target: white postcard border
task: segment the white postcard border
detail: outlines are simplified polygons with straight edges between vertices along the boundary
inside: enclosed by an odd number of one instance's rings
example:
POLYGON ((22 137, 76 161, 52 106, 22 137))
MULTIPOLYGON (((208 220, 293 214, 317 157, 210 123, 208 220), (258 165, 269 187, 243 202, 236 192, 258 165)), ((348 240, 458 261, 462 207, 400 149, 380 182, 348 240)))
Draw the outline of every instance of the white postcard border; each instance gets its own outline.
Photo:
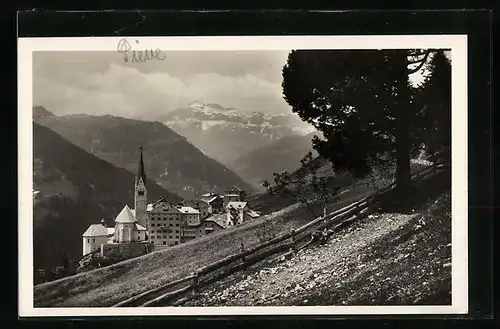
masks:
POLYGON ((34 51, 117 51, 118 42, 125 37, 34 38, 18 38, 18 177, 19 189, 18 209, 19 305, 19 316, 25 317, 38 316, 116 316, 203 315, 355 315, 368 314, 376 315, 389 314, 466 314, 468 310, 468 256, 467 223, 468 219, 467 134, 467 35, 380 35, 378 36, 232 36, 198 37, 126 37, 130 41, 138 40, 142 49, 160 49, 164 52, 178 50, 279 50, 302 49, 395 49, 450 48, 452 55, 452 258, 452 305, 440 306, 306 306, 284 307, 193 307, 127 308, 34 308, 33 301, 33 203, 32 192, 33 188, 32 175, 33 170, 32 93, 32 63, 34 51))

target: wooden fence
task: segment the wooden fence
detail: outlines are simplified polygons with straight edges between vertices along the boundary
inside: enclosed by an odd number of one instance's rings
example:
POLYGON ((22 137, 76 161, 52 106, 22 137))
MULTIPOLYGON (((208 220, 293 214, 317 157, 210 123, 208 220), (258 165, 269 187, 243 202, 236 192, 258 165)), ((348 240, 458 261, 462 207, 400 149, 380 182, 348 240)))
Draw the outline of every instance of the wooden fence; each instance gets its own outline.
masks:
MULTIPOLYGON (((325 217, 320 217, 300 227, 252 248, 224 258, 200 268, 190 275, 137 295, 112 306, 115 307, 126 307, 170 305, 180 305, 193 298, 197 295, 200 289, 220 279, 258 262, 272 255, 285 252, 292 253, 307 246, 313 242, 318 232, 327 229, 330 234, 354 221, 365 217, 379 210, 381 204, 385 202, 384 197, 395 188, 395 181, 382 189, 368 195, 349 205, 334 211, 325 217)), ((433 175, 439 170, 449 165, 448 161, 432 165, 412 175, 412 183, 433 175)))

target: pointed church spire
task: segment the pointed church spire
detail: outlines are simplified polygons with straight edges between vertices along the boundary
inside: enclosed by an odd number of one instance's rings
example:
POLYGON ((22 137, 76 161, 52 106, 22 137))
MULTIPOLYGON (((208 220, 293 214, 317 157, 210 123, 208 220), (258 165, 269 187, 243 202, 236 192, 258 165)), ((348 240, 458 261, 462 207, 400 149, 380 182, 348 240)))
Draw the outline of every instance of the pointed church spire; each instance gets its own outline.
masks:
POLYGON ((142 178, 143 181, 146 186, 146 176, 144 168, 143 155, 143 147, 141 142, 140 149, 140 157, 138 166, 138 170, 136 176, 136 186, 139 181, 139 178, 142 178))

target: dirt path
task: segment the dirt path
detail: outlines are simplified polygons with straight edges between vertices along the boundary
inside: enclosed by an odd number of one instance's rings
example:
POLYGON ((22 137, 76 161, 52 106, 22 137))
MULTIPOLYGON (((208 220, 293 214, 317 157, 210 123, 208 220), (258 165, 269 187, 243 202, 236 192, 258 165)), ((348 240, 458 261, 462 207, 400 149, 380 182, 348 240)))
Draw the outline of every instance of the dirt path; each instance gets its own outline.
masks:
POLYGON ((189 302, 184 306, 246 306, 269 305, 275 306, 288 305, 372 305, 425 304, 451 304, 451 215, 449 194, 443 194, 438 199, 423 206, 421 211, 410 214, 378 214, 356 223, 334 235, 326 244, 305 249, 288 259, 281 257, 262 262, 212 285, 203 290, 197 298, 189 302))

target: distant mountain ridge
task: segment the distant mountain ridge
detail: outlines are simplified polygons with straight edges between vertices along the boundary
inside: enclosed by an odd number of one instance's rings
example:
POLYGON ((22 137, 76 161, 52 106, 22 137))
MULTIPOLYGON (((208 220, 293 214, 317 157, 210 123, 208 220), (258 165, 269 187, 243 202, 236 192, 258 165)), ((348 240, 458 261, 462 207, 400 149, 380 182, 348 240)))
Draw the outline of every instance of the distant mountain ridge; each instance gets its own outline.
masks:
POLYGON ((305 135, 310 133, 314 130, 310 125, 301 121, 299 117, 293 114, 287 115, 283 114, 267 115, 260 112, 245 113, 232 108, 225 108, 219 104, 195 102, 186 108, 182 108, 166 114, 158 119, 183 136, 206 154, 225 165, 229 165, 238 158, 243 156, 247 153, 285 137, 305 135))
POLYGON ((313 133, 303 136, 286 136, 272 143, 266 145, 248 153, 238 158, 229 166, 244 179, 262 189, 262 183, 264 180, 273 181, 273 173, 279 173, 285 171, 292 172, 296 170, 300 167, 300 161, 309 151, 313 152, 313 156, 317 156, 317 152, 313 150, 312 143, 313 133))
POLYGON ((249 191, 254 190, 251 186, 233 172, 216 161, 206 156, 182 136, 160 122, 151 122, 115 117, 110 115, 96 116, 81 114, 62 116, 37 116, 38 110, 34 108, 34 117, 36 122, 50 128, 71 142, 100 158, 122 168, 135 173, 140 143, 144 148, 144 160, 148 177, 165 188, 185 198, 194 198, 204 193, 214 191, 219 192, 233 185, 249 191))
MULTIPOLYGON (((51 268, 61 264, 62 260, 67 257, 74 262, 80 258, 82 251, 82 235, 89 225, 99 223, 101 219, 105 219, 107 225, 112 226, 115 217, 126 203, 133 208, 135 175, 124 169, 117 168, 111 164, 89 153, 68 141, 58 134, 46 127, 33 122, 33 187, 34 207, 33 211, 34 237, 34 268, 51 268)), ((153 181, 148 180, 148 199, 156 200, 163 196, 174 202, 181 201, 180 197, 162 188, 153 181)))

